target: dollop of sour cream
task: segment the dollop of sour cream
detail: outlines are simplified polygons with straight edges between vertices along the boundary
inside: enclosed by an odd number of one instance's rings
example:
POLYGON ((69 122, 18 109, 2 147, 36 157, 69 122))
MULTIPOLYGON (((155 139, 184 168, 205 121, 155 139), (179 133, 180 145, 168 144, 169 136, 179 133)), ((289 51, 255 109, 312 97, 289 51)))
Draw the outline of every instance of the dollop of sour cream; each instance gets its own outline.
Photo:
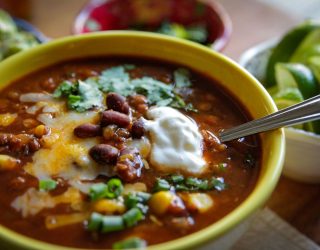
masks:
POLYGON ((151 120, 144 120, 147 132, 149 132, 152 146, 150 154, 150 161, 153 166, 159 170, 165 172, 171 172, 174 170, 179 170, 189 172, 193 174, 199 174, 204 170, 206 163, 203 158, 202 145, 203 138, 202 137, 195 122, 175 109, 168 107, 156 107, 150 109, 147 113, 147 118, 151 120))

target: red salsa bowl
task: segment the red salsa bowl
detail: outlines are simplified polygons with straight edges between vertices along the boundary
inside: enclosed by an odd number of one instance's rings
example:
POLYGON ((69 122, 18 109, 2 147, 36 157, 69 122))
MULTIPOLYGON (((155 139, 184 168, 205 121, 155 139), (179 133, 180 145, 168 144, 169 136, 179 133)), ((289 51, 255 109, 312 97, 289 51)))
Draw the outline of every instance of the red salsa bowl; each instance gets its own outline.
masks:
POLYGON ((232 27, 231 21, 227 13, 221 5, 212 0, 122 0, 92 0, 84 7, 76 18, 73 29, 73 34, 79 34, 98 31, 119 30, 140 30, 156 32, 171 35, 190 40, 209 46, 215 50, 220 51, 225 47, 230 38, 232 27))

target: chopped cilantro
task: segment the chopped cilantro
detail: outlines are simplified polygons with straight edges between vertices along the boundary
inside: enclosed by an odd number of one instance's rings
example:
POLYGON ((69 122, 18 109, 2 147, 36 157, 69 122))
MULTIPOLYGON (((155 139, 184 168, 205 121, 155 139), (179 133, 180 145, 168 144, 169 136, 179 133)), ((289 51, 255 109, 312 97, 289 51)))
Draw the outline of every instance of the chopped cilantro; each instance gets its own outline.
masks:
POLYGON ((75 84, 68 81, 63 82, 55 91, 52 95, 57 98, 62 97, 67 97, 67 103, 69 108, 75 110, 79 112, 83 112, 92 108, 101 106, 103 98, 102 94, 99 90, 94 78, 89 78, 85 81, 78 80, 75 84))
POLYGON ((174 71, 174 79, 175 85, 177 88, 186 87, 190 87, 192 85, 190 79, 190 73, 187 69, 183 68, 178 68, 178 69, 174 71))
POLYGON ((78 81, 74 83, 67 81, 62 82, 59 87, 55 91, 53 96, 57 98, 63 97, 67 97, 68 101, 68 107, 79 112, 83 112, 92 108, 101 106, 103 98, 101 93, 115 92, 126 97, 126 96, 134 94, 141 94, 146 96, 150 105, 165 106, 170 106, 175 108, 184 109, 187 111, 195 111, 191 103, 187 104, 185 102, 178 93, 180 88, 191 86, 190 75, 188 69, 180 68, 174 71, 174 84, 167 84, 147 76, 140 78, 131 79, 128 71, 134 69, 135 66, 130 64, 126 64, 109 68, 101 72, 101 75, 97 77, 91 77, 83 81, 78 81))
POLYGON ((205 25, 203 24, 197 24, 189 26, 184 26, 180 24, 176 23, 171 23, 167 21, 163 22, 159 29, 158 28, 157 32, 160 33, 180 38, 185 39, 186 39, 200 43, 204 43, 207 41, 208 37, 208 33, 205 25))

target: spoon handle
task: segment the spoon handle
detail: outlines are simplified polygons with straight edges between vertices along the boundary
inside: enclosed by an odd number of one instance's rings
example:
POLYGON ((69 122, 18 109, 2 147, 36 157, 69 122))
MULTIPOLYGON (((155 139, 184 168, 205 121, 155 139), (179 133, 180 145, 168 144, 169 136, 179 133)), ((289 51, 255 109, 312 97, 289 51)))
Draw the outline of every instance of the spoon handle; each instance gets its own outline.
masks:
POLYGON ((232 128, 223 130, 219 135, 221 142, 229 141, 235 139, 245 136, 267 131, 278 128, 297 124, 315 120, 320 119, 320 95, 315 96, 302 102, 279 111, 259 119, 254 120, 232 128))

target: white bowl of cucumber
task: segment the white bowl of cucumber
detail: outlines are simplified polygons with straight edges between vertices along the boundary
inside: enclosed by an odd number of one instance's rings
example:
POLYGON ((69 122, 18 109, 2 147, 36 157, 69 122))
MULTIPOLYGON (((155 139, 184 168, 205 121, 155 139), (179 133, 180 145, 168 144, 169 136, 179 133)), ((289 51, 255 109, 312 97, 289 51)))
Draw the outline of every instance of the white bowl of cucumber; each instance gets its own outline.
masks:
MULTIPOLYGON (((320 94, 320 21, 309 20, 290 30, 281 38, 272 39, 258 45, 244 52, 238 62, 258 79, 266 88, 273 98, 279 109, 295 104, 303 100, 320 94)), ((320 121, 308 123, 285 129, 286 137, 286 158, 283 173, 287 176, 298 181, 313 183, 320 183, 320 121)))

